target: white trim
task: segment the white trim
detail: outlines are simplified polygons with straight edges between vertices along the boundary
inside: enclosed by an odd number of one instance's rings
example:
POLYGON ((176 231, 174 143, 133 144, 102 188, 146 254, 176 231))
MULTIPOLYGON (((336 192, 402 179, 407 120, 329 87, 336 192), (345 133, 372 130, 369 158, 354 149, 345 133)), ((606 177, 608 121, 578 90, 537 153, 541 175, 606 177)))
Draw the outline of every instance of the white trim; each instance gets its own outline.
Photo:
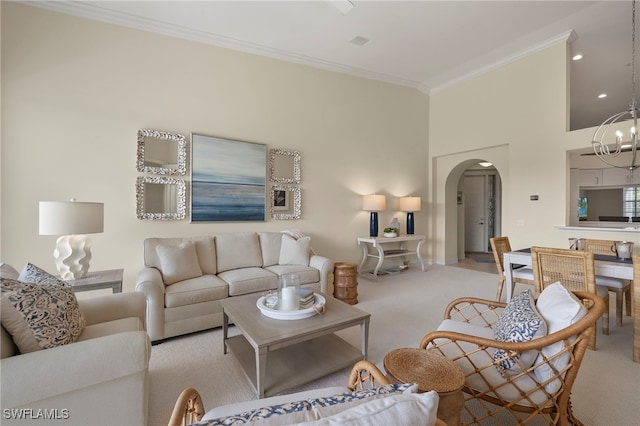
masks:
MULTIPOLYGON (((451 79, 444 83, 433 87, 428 94, 434 94, 465 81, 495 70, 501 67, 543 50, 560 43, 570 43, 575 40, 577 36, 574 30, 569 30, 559 35, 544 41, 506 57, 498 61, 488 64, 473 71, 451 79)), ((420 91, 429 86, 422 85, 420 91)))
POLYGON ((155 20, 131 15, 106 9, 89 2, 67 1, 41 1, 15 0, 20 3, 66 14, 174 37, 207 44, 229 49, 309 66, 313 67, 416 89, 426 94, 434 94, 470 79, 477 77, 554 45, 563 42, 572 42, 576 37, 575 31, 571 30, 492 63, 482 66, 474 71, 452 78, 441 84, 431 87, 425 83, 370 71, 276 49, 185 27, 178 26, 155 20))

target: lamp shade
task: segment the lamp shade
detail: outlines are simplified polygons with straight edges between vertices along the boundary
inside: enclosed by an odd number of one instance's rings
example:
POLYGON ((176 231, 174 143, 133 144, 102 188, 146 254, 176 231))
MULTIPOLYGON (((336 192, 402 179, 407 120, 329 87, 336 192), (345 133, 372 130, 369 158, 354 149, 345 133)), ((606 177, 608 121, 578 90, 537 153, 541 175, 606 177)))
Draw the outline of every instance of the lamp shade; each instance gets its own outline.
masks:
POLYGON ((382 211, 386 210, 386 195, 380 195, 372 194, 370 195, 364 195, 362 199, 362 210, 375 212, 382 211))
POLYGON ((421 197, 415 197, 411 196, 409 197, 403 197, 399 199, 399 210, 405 212, 415 212, 421 210, 421 197))
POLYGON ((39 203, 39 235, 67 235, 99 233, 103 232, 104 214, 104 203, 82 202, 72 201, 67 202, 47 201, 43 201, 39 203))

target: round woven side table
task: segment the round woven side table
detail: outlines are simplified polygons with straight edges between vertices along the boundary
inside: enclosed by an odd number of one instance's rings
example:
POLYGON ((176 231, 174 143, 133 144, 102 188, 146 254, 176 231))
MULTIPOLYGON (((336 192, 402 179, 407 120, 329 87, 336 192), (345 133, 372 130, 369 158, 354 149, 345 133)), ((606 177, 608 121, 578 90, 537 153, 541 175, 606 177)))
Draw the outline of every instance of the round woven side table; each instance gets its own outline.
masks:
POLYGON ((452 361, 441 355, 417 348, 401 348, 389 352, 384 359, 384 367, 388 377, 391 381, 405 383, 418 383, 419 392, 436 391, 440 399, 437 416, 451 426, 460 424, 460 414, 464 404, 464 398, 462 394, 462 388, 464 384, 464 375, 460 367, 452 361))
POLYGON ((358 297, 357 288, 358 283, 357 278, 357 264, 348 262, 334 262, 334 289, 333 294, 334 298, 341 300, 351 305, 358 304, 357 295, 358 297))

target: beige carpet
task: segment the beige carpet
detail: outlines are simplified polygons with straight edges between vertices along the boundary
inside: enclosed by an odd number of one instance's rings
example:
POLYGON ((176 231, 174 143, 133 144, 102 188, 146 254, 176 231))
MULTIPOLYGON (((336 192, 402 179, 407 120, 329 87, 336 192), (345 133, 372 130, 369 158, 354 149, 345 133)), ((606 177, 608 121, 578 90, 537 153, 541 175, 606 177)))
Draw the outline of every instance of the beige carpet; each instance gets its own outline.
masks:
MULTIPOLYGON (((384 355, 392 349, 400 347, 415 347, 423 335, 435 329, 441 320, 444 307, 454 298, 463 296, 494 297, 497 275, 452 267, 434 266, 424 273, 415 267, 397 275, 387 276, 376 282, 359 278, 357 307, 371 313, 369 359, 381 368, 384 355)), ((150 425, 166 425, 177 397, 184 387, 195 387, 201 394, 206 408, 256 398, 233 355, 223 355, 221 329, 215 329, 169 340, 153 347, 150 365, 150 425)), ((578 418, 587 425, 600 426, 631 426, 640 424, 640 365, 631 361, 632 341, 632 321, 625 316, 623 328, 615 327, 615 311, 611 311, 610 336, 604 336, 598 332, 596 351, 587 351, 572 397, 574 410, 578 418)), ((348 373, 347 369, 290 391, 320 387, 346 384, 348 373)), ((338 333, 354 345, 359 345, 359 328, 355 327, 338 333)), ((615 306, 615 297, 612 293, 611 307, 615 306)))

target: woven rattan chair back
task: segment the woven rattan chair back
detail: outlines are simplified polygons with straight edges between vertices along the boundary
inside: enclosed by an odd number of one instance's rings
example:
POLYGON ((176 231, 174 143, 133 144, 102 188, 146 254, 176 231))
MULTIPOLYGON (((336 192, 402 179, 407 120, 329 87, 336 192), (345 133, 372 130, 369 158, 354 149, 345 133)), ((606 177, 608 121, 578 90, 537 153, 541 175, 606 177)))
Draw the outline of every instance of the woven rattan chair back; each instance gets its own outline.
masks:
POLYGON ((549 285, 556 282, 561 282, 564 287, 572 291, 585 291, 596 294, 594 254, 586 251, 579 251, 567 249, 563 249, 539 247, 531 247, 532 264, 534 273, 534 279, 541 290, 543 290, 549 285))
POLYGON ((194 388, 187 388, 182 391, 177 400, 168 425, 171 426, 186 426, 200 421, 205 413, 204 406, 199 392, 194 388))
MULTIPOLYGON (((627 315, 631 315, 632 306, 631 308, 631 283, 626 280, 618 280, 618 285, 612 286, 607 284, 605 280, 604 284, 600 284, 601 282, 596 276, 596 285, 603 285, 607 287, 609 291, 616 293, 616 321, 618 326, 621 327, 623 322, 623 299, 626 303, 626 307, 627 315)), ((615 241, 611 240, 587 239, 582 239, 583 250, 596 254, 603 255, 614 256, 616 253, 613 248, 615 241)))
MULTIPOLYGON (((506 278, 504 272, 504 254, 512 251, 509 239, 506 235, 500 237, 494 237, 490 239, 490 243, 493 253, 495 262, 498 272, 499 278, 496 295, 496 300, 500 302, 503 289, 506 278)), ((535 281, 517 277, 513 278, 514 283, 521 283, 530 285, 534 285, 535 281)), ((536 289, 536 294, 540 292, 536 289)))
POLYGON ((634 278, 632 283, 633 289, 632 293, 633 297, 632 310, 632 316, 634 325, 633 338, 633 361, 640 363, 640 256, 633 256, 633 274, 634 278))
MULTIPOLYGON (((537 424, 583 425, 573 414, 570 399, 572 389, 596 322, 606 308, 604 301, 592 292, 574 292, 584 302, 588 309, 587 315, 566 328, 536 339, 521 343, 506 342, 450 331, 435 331, 424 336, 419 347, 442 354, 457 363, 463 370, 465 377, 464 395, 465 401, 462 417, 462 425, 521 425, 530 422, 537 424), (505 377, 495 372, 500 360, 492 356, 499 348, 512 356, 530 351, 535 351, 538 355, 532 366, 523 366, 523 372, 505 377), (550 366, 551 377, 542 380, 534 372, 545 365, 550 366), (554 363, 561 358, 569 361, 565 368, 555 368, 554 363), (549 356, 549 347, 563 348, 555 355, 549 356), (549 388, 551 382, 560 386, 554 390, 549 388)), ((466 297, 451 302, 445 310, 445 319, 465 322, 481 327, 491 328, 507 304, 502 302, 466 297)))
POLYGON ((613 256, 616 253, 611 249, 615 241, 611 240, 587 239, 583 239, 582 244, 583 250, 589 252, 596 254, 613 256))
MULTIPOLYGON (((597 294, 596 285, 594 254, 586 251, 540 247, 532 247, 531 252, 534 277, 539 288, 543 290, 549 285, 559 281, 563 286, 571 291, 586 292, 597 294)), ((605 335, 609 333, 609 300, 608 293, 605 292, 604 300, 606 307, 602 324, 602 331, 605 335)), ((594 323, 589 349, 596 350, 596 325, 594 323)))

